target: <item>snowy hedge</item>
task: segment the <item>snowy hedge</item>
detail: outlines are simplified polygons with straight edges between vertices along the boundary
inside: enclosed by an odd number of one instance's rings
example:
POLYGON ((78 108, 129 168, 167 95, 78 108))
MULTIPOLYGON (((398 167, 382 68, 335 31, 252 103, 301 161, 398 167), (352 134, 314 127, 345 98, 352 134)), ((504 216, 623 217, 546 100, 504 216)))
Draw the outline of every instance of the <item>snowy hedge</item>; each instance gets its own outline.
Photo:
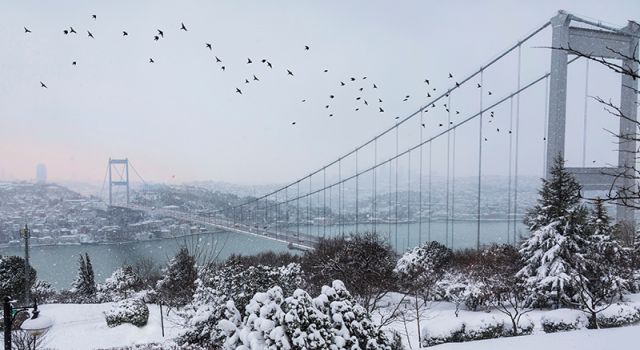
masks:
POLYGON ((597 315, 598 325, 602 328, 606 328, 619 327, 639 323, 640 321, 640 309, 639 307, 626 304, 615 304, 604 310, 597 315))
MULTIPOLYGON (((511 335, 510 329, 503 319, 499 319, 492 316, 490 318, 477 321, 466 321, 456 320, 456 324, 443 324, 441 328, 431 327, 427 327, 423 329, 424 336, 422 340, 422 345, 428 347, 451 342, 462 342, 502 337, 511 335)), ((528 330, 529 334, 533 328, 532 326, 528 330)))
POLYGON ((109 311, 105 312, 106 322, 109 327, 114 327, 125 323, 129 323, 139 327, 145 326, 147 323, 149 315, 149 311, 147 305, 140 298, 134 298, 130 299, 126 299, 113 304, 112 308, 109 311))
POLYGON ((540 323, 544 332, 551 333, 581 329, 586 328, 588 322, 586 316, 582 313, 576 310, 559 309, 559 310, 550 311, 540 318, 540 323))

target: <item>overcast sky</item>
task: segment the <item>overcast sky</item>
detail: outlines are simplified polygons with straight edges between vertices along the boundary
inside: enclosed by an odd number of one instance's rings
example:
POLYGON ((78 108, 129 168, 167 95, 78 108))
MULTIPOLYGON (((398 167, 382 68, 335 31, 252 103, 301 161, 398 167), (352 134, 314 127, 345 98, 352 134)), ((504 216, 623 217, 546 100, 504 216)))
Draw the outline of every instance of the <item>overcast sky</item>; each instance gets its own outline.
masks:
MULTIPOLYGON (((435 87, 442 91, 551 18, 560 9, 623 27, 632 15, 640 17, 640 1, 365 1, 4 1, 0 3, 0 151, 0 179, 33 179, 36 163, 45 163, 51 180, 102 180, 109 157, 128 157, 147 181, 173 182, 211 180, 250 184, 287 182, 325 164, 395 123, 395 116, 405 117, 426 102, 426 92, 435 87), (164 30, 164 38, 154 41, 158 29, 164 30), (78 34, 62 33, 72 25, 78 34), (263 58, 272 63, 272 70, 261 62, 263 58), (189 31, 178 30, 183 22, 189 31)), ((541 174, 544 103, 544 83, 521 101, 521 174, 541 174)), ((570 73, 571 116, 567 155, 570 162, 581 162, 585 66, 576 64, 570 73)), ((588 163, 602 165, 614 161, 613 145, 602 128, 616 128, 598 104, 589 104, 590 140, 587 153, 588 163)), ((484 125, 488 137, 486 174, 505 174, 509 105, 496 112, 496 122, 484 125)), ((549 51, 538 46, 550 45, 548 29, 538 40, 522 47, 522 84, 547 71, 549 51)), ((494 94, 485 96, 484 105, 511 92, 517 86, 514 54, 510 62, 485 74, 485 87, 494 94)), ((457 174, 473 174, 477 160, 477 124, 458 134, 457 174)), ((618 98, 619 82, 597 67, 591 67, 589 94, 618 98)), ((460 98, 453 106, 465 116, 479 106, 478 98, 460 98)), ((414 123, 402 140, 407 146, 415 142, 420 125, 414 123)), ((429 133, 439 124, 434 118, 429 133)))

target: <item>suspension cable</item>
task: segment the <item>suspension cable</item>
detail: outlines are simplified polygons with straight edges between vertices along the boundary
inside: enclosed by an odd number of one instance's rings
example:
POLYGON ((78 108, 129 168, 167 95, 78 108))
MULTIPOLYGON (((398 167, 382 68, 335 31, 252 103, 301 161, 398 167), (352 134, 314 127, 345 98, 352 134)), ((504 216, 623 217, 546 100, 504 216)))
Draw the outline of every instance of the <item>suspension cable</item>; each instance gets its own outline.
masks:
POLYGON ((326 208, 327 210, 326 203, 326 169, 327 168, 323 169, 323 188, 325 189, 323 192, 323 238, 327 237, 326 236, 326 223, 327 213, 326 208))
POLYGON ((399 130, 400 129, 396 128, 396 143, 395 176, 395 239, 396 249, 399 249, 398 242, 398 174, 399 158, 398 153, 399 155, 399 130))
POLYGON ((453 130, 452 153, 452 187, 451 194, 452 192, 451 199, 451 248, 453 251, 454 247, 455 223, 455 180, 456 158, 456 129, 453 130))
MULTIPOLYGON (((547 21, 543 24, 534 30, 524 38, 508 48, 484 65, 479 69, 468 75, 454 86, 450 88, 444 93, 434 98, 430 101, 408 116, 396 122, 395 125, 390 127, 377 135, 366 142, 355 148, 333 161, 323 167, 316 170, 307 175, 302 178, 291 183, 288 185, 293 185, 298 181, 306 179, 306 177, 311 176, 321 171, 324 167, 328 167, 335 164, 340 160, 354 154, 356 150, 363 148, 374 141, 375 139, 383 136, 392 131, 418 114, 429 106, 437 102, 446 96, 446 95, 462 86, 467 82, 472 79, 480 73, 480 71, 492 66, 508 54, 533 37, 550 25, 550 21, 547 21)), ((256 200, 255 198, 250 201, 256 200)))

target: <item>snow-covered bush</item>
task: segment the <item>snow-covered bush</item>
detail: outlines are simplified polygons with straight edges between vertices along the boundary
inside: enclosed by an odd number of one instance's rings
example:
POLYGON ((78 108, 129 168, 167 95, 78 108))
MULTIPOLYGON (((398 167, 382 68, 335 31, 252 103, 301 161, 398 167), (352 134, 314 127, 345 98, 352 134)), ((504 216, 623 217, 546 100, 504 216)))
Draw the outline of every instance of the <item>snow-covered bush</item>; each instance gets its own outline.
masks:
POLYGON ((98 299, 102 302, 119 301, 130 297, 142 286, 140 278, 133 272, 132 266, 128 265, 124 265, 113 272, 111 276, 106 279, 104 284, 98 286, 98 299))
POLYGON ((228 337, 228 328, 222 329, 217 327, 219 321, 223 319, 229 319, 234 312, 239 312, 240 315, 244 314, 245 307, 256 293, 266 291, 275 286, 281 286, 284 295, 292 294, 294 290, 303 284, 301 268, 299 264, 293 263, 282 267, 256 266, 245 267, 232 260, 219 267, 211 266, 200 270, 199 277, 196 281, 196 290, 192 302, 186 306, 182 313, 186 320, 185 329, 179 341, 184 344, 215 344, 219 347, 223 338, 228 337))
POLYGON ((489 339, 501 337, 505 335, 505 324, 503 319, 498 319, 493 316, 487 319, 482 319, 478 322, 465 322, 464 335, 464 341, 471 341, 476 340, 489 339))
POLYGON ((640 322, 640 309, 639 307, 626 304, 615 304, 598 314, 598 325, 602 328, 608 328, 625 326, 638 323, 640 322))
POLYGON ((551 333, 581 329, 585 328, 588 322, 585 316, 581 314, 577 315, 572 312, 566 313, 567 310, 556 310, 559 311, 552 314, 550 311, 540 318, 540 323, 544 332, 551 333))
POLYGON ((394 271, 398 276, 405 288, 411 290, 413 294, 419 294, 425 297, 432 294, 434 285, 444 273, 452 254, 451 250, 438 242, 433 241, 414 248, 403 255, 397 262, 394 271))
MULTIPOLYGON (((423 333, 422 346, 428 347, 445 343, 456 342, 462 342, 513 336, 511 329, 504 319, 492 316, 475 321, 465 321, 456 319, 455 323, 444 323, 440 325, 433 324, 428 327, 423 328, 423 333)), ((522 330, 517 334, 530 334, 533 330, 533 323, 528 318, 526 322, 522 322, 522 330)))
POLYGON ((478 306, 484 303, 485 299, 485 287, 483 282, 475 280, 466 273, 458 271, 447 271, 436 283, 436 293, 439 299, 449 301, 455 305, 455 315, 458 317, 460 307, 463 303, 470 310, 476 310, 478 306))
POLYGON ((55 288, 48 282, 40 280, 37 280, 35 284, 31 287, 31 297, 36 299, 39 304, 44 304, 57 302, 57 292, 55 288))
POLYGON ((129 323, 139 327, 146 325, 149 317, 149 311, 147 305, 140 298, 132 298, 120 301, 111 306, 113 307, 105 313, 106 322, 109 327, 114 327, 125 323, 129 323))
POLYGON ((285 298, 280 287, 274 287, 265 292, 256 293, 246 307, 246 311, 242 322, 238 322, 239 312, 226 313, 226 318, 220 320, 216 327, 225 338, 220 347, 224 349, 333 349, 392 350, 392 342, 370 319, 365 309, 356 303, 341 281, 334 281, 331 287, 324 286, 320 295, 313 300, 305 291, 298 289, 290 296, 285 298))
POLYGON ((428 347, 451 342, 463 342, 465 338, 464 336, 465 330, 465 323, 461 320, 456 319, 455 324, 442 324, 439 328, 436 324, 430 327, 426 327, 422 329, 423 337, 421 341, 423 347, 428 347))

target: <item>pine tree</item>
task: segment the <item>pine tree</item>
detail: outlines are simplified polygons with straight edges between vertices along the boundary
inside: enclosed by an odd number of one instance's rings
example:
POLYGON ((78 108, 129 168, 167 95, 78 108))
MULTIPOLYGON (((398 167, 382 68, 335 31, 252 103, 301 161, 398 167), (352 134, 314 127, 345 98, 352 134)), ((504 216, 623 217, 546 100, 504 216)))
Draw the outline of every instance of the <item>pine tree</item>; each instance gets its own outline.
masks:
POLYGON ((581 187, 575 179, 564 167, 564 160, 560 157, 556 157, 549 179, 544 179, 538 202, 532 209, 527 212, 524 222, 528 225, 532 232, 531 236, 522 243, 520 251, 526 265, 517 274, 518 278, 523 278, 525 285, 531 292, 529 296, 530 301, 536 304, 546 304, 552 302, 557 309, 562 304, 569 304, 576 290, 575 280, 572 276, 575 271, 575 266, 581 264, 582 257, 581 253, 586 232, 586 222, 587 210, 581 203, 581 187))
POLYGON ((596 199, 588 219, 589 225, 580 256, 583 256, 575 266, 575 271, 572 275, 577 287, 577 292, 573 302, 588 314, 590 328, 598 328, 597 314, 611 305, 615 298, 623 296, 628 290, 631 273, 630 249, 625 248, 616 240, 612 236, 612 229, 609 217, 601 199, 596 199))
POLYGON ((176 307, 185 305, 192 301, 193 296, 196 287, 195 282, 197 278, 197 273, 196 260, 195 256, 191 255, 187 247, 182 246, 175 257, 171 259, 163 270, 164 277, 157 282, 156 289, 161 299, 166 305, 176 307))
POLYGON ((88 253, 84 255, 80 254, 78 263, 79 265, 78 274, 72 285, 71 292, 77 295, 78 302, 82 303, 93 302, 95 299, 97 288, 95 282, 94 274, 88 253))

